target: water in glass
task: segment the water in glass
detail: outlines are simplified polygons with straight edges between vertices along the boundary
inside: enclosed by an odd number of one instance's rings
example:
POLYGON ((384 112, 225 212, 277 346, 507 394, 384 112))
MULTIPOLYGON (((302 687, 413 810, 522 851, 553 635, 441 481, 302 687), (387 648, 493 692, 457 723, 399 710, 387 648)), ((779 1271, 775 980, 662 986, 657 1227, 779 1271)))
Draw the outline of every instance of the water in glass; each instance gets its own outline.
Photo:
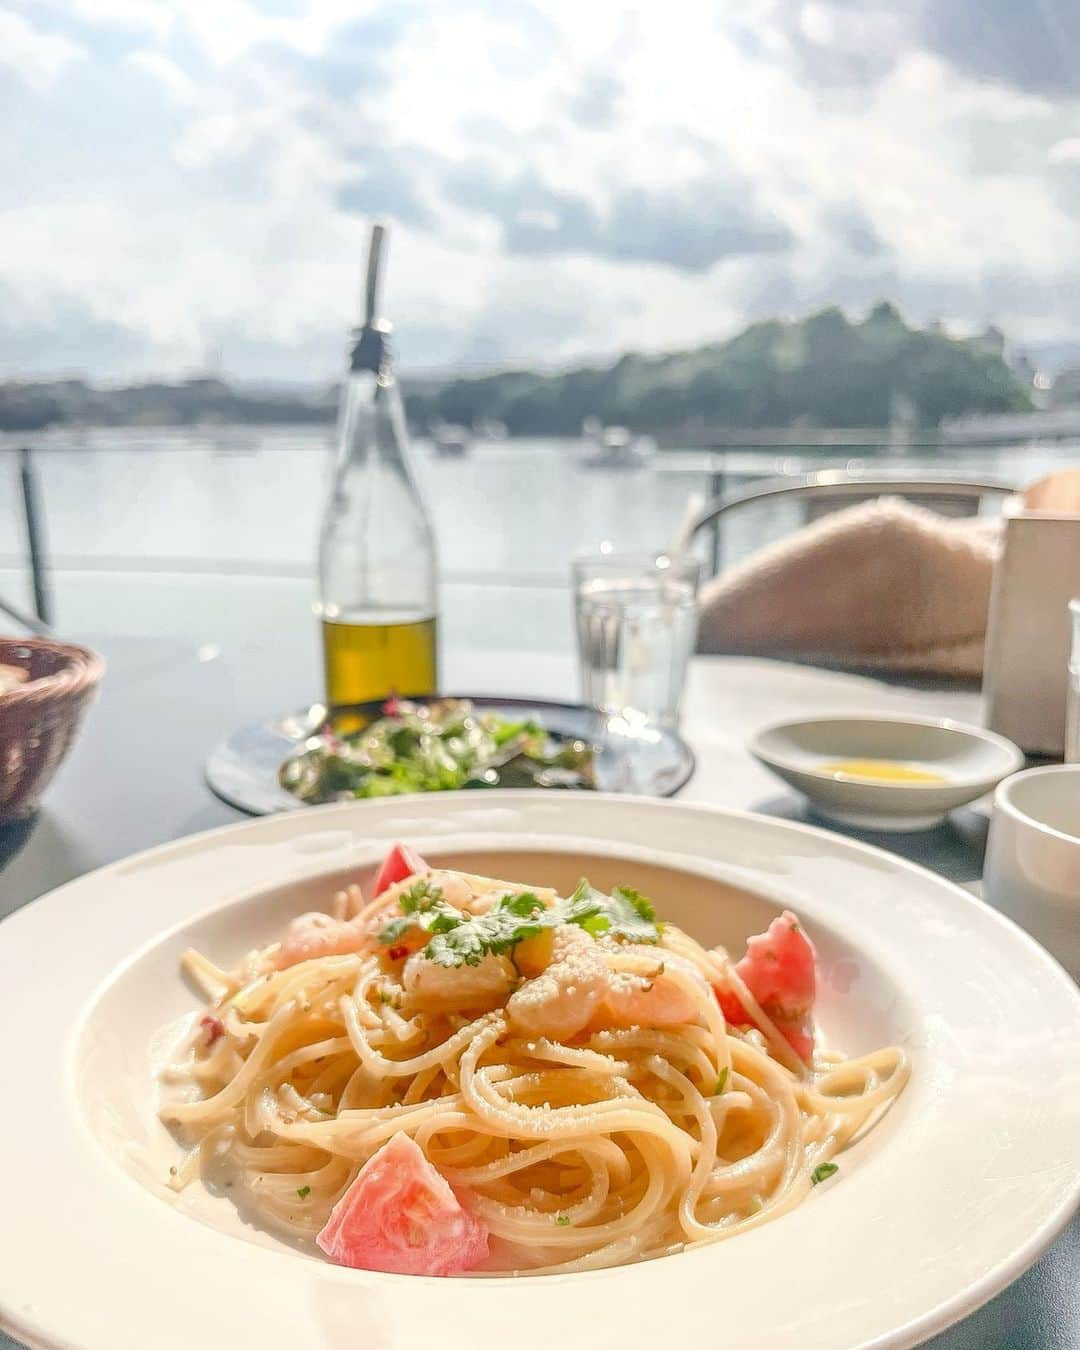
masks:
POLYGON ((672 566, 617 573, 617 566, 606 570, 613 574, 579 575, 576 595, 578 636, 583 696, 587 703, 626 720, 631 727, 650 726, 673 727, 677 722, 688 659, 694 645, 697 628, 696 582, 697 562, 691 568, 672 566))

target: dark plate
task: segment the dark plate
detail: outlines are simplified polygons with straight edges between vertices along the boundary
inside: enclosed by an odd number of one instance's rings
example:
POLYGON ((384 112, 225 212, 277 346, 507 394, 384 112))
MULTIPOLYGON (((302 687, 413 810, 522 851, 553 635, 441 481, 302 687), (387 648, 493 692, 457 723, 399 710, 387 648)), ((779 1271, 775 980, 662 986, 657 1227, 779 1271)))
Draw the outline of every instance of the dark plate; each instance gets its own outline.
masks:
MULTIPOLYGON (((478 711, 507 712, 535 716, 555 739, 587 739, 600 748, 596 766, 597 790, 664 797, 674 795, 692 776, 695 766, 694 754, 677 733, 659 730, 637 735, 622 734, 616 722, 583 705, 529 699, 460 695, 469 698, 478 711)), ((281 764, 317 727, 314 715, 305 710, 240 728, 214 749, 207 761, 205 771, 208 784, 218 797, 241 810, 259 815, 305 806, 279 786, 277 776, 281 764)))

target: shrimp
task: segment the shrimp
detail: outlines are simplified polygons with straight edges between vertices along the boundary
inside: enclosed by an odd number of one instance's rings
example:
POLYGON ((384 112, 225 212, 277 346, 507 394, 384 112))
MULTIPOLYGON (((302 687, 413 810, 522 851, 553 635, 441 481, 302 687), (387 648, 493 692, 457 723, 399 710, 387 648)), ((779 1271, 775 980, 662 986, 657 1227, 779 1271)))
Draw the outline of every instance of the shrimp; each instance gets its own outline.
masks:
POLYGON ((342 920, 322 912, 310 912, 301 915, 291 921, 275 959, 278 968, 283 969, 306 960, 355 952, 364 948, 369 942, 364 930, 354 922, 342 920))
POLYGON ((428 1011, 456 1012, 466 1010, 488 1010, 502 1005, 513 987, 517 975, 510 960, 504 956, 488 955, 477 964, 452 967, 441 966, 418 951, 405 962, 402 979, 406 994, 417 1008, 428 1011))
POLYGON ((536 978, 529 980, 511 996, 507 1004, 507 1014, 516 1030, 528 1036, 543 1036, 558 1040, 567 1040, 586 1028, 603 1002, 610 989, 608 969, 602 953, 592 938, 578 927, 567 925, 554 930, 551 963, 536 978))
POLYGON ((528 890, 528 887, 495 882, 488 879, 447 869, 431 869, 419 874, 413 874, 392 885, 379 895, 368 908, 382 916, 391 911, 400 897, 421 883, 426 884, 430 891, 437 891, 446 903, 459 910, 473 914, 485 914, 502 895, 528 890))
POLYGON ((653 969, 644 975, 623 970, 614 973, 598 1019, 608 1026, 624 1028, 634 1026, 664 1028, 695 1021, 698 1015, 698 1005, 692 992, 686 988, 687 982, 700 987, 705 996, 710 991, 699 973, 689 962, 668 952, 658 952, 653 948, 634 946, 624 950, 648 958, 655 963, 653 969))
POLYGON ((432 873, 432 880, 442 888, 444 899, 453 906, 475 915, 486 915, 499 900, 508 895, 534 894, 545 908, 550 907, 558 897, 552 889, 500 881, 476 875, 448 871, 432 873))

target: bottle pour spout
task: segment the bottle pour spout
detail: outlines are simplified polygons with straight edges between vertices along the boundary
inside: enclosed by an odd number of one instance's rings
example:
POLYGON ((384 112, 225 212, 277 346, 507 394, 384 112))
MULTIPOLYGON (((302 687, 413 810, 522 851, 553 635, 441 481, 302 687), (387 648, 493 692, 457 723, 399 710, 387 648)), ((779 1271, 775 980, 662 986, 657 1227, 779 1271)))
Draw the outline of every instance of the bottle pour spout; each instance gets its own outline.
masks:
POLYGON ((363 305, 363 319, 361 327, 355 331, 355 339, 351 354, 350 367, 353 372, 364 370, 380 372, 387 354, 387 338, 391 325, 376 317, 381 266, 388 231, 384 224, 376 222, 371 228, 363 305))

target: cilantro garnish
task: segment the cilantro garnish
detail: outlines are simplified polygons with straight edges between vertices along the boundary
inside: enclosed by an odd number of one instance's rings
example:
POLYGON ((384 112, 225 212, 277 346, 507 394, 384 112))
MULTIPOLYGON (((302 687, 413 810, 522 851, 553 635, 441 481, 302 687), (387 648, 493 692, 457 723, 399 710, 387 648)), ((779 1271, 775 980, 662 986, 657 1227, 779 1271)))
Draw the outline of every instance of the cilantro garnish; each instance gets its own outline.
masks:
POLYGON ((506 894, 497 904, 495 909, 512 914, 522 918, 531 919, 546 912, 544 905, 534 893, 525 891, 517 894, 506 894))
POLYGON ((541 901, 530 892, 503 896, 487 914, 461 918, 459 922, 450 928, 434 930, 435 934, 424 950, 427 958, 442 966, 478 965, 485 956, 504 953, 520 942, 537 935, 550 924, 541 901))
POLYGON ((596 939, 602 935, 642 943, 657 943, 661 936, 651 901, 632 888, 618 887, 610 894, 599 891, 583 880, 571 896, 549 908, 532 892, 505 893, 486 914, 474 915, 459 911, 446 902, 438 885, 422 879, 398 898, 404 914, 388 922, 379 933, 379 942, 392 947, 409 932, 417 929, 431 936, 423 952, 429 960, 446 967, 475 966, 487 956, 508 952, 519 943, 562 924, 576 924, 596 939))
POLYGON ((297 1193, 300 1199, 305 1199, 310 1195, 311 1191, 310 1185, 305 1185, 297 1189, 297 1193))
POLYGON ((722 1094, 725 1088, 729 1074, 729 1069, 726 1065, 721 1072, 718 1078, 712 1095, 717 1096, 722 1094))
POLYGON ((569 1226, 571 1221, 568 1215, 558 1215, 556 1219, 556 1224, 559 1226, 569 1226))
POLYGON ((433 884, 429 879, 421 879, 398 897, 398 902, 405 915, 426 910, 442 899, 442 890, 437 884, 433 884))
POLYGON ((411 917, 398 917, 391 921, 381 929, 378 935, 378 939, 382 944, 389 945, 396 943, 414 926, 411 917))
POLYGON ((651 902, 637 891, 628 887, 618 887, 609 895, 597 890, 583 878, 571 898, 555 908, 556 922, 575 923, 595 938, 605 934, 637 942, 656 943, 659 939, 659 933, 655 920, 655 911, 651 902))
POLYGON ((811 1181, 814 1186, 826 1180, 838 1172, 839 1168, 837 1164, 829 1162, 825 1162, 816 1166, 811 1173, 811 1181))
POLYGON ((406 933, 416 928, 431 934, 446 933, 464 921, 464 915, 444 901, 440 887, 422 879, 399 897, 399 903, 404 912, 403 916, 392 920, 382 928, 378 935, 379 942, 388 946, 399 942, 406 933))

